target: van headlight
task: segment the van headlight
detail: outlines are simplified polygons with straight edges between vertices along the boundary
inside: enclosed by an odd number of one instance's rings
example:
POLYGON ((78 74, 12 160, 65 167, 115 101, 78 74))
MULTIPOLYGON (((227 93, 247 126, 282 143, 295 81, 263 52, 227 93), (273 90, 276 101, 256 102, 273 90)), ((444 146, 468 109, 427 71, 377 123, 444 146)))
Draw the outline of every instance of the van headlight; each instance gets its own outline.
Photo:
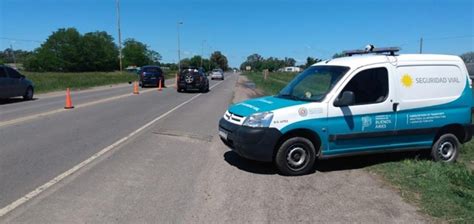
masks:
POLYGON ((255 113, 251 115, 244 121, 243 126, 254 127, 269 127, 273 118, 273 112, 264 112, 262 113, 255 113))

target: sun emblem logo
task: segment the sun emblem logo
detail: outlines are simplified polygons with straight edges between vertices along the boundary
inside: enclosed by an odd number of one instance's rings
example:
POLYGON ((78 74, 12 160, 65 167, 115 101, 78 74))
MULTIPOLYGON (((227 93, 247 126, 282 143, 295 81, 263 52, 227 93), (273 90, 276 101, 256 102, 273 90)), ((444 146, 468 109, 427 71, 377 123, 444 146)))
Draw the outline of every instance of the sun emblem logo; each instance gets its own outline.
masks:
POLYGON ((412 77, 408 74, 404 74, 402 77, 401 81, 403 85, 404 86, 408 88, 412 86, 413 82, 412 77))

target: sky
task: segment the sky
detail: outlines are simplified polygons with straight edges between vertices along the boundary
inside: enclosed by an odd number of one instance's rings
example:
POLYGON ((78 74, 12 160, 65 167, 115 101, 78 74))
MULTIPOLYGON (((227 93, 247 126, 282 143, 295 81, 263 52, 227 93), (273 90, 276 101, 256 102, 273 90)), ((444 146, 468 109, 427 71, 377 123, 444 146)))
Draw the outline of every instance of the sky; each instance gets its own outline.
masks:
MULTIPOLYGON (((419 53, 419 39, 423 37, 423 53, 460 54, 474 50, 474 0, 447 0, 443 1, 427 0, 359 0, 355 1, 325 0, 318 1, 298 0, 190 0, 120 0, 120 7, 122 39, 133 38, 146 44, 163 56, 163 62, 177 62, 177 22, 183 22, 179 27, 180 34, 182 58, 203 54, 207 58, 213 51, 220 50, 227 57, 231 66, 238 67, 250 54, 257 53, 265 57, 291 57, 296 59, 298 64, 302 64, 308 56, 324 59, 330 58, 333 54, 344 50, 364 48, 368 43, 378 47, 397 46, 402 48, 402 53, 419 53)), ((38 47, 54 31, 60 28, 75 27, 80 32, 105 31, 110 34, 118 41, 116 0, 0 0, 0 51, 11 46, 15 49, 32 50, 38 47)))

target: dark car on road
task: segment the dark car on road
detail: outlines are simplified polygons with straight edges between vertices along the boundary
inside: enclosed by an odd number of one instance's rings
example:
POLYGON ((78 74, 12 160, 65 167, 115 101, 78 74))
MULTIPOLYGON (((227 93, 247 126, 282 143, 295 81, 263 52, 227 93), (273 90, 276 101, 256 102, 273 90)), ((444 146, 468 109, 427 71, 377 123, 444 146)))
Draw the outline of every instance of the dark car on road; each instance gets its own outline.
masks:
POLYGON ((143 66, 139 71, 139 83, 141 87, 152 86, 158 86, 159 81, 161 81, 161 86, 165 88, 165 83, 164 74, 162 70, 159 66, 154 66, 151 65, 147 66, 143 66))
POLYGON ((23 75, 16 70, 8 66, 4 65, 0 65, 0 99, 6 99, 8 98, 22 96, 25 100, 29 100, 33 99, 34 89, 33 83, 29 80, 23 75))
POLYGON ((178 79, 178 86, 177 91, 179 92, 183 91, 196 90, 203 92, 205 92, 209 91, 209 80, 206 74, 201 70, 199 69, 190 68, 186 69, 183 69, 180 73, 178 79))

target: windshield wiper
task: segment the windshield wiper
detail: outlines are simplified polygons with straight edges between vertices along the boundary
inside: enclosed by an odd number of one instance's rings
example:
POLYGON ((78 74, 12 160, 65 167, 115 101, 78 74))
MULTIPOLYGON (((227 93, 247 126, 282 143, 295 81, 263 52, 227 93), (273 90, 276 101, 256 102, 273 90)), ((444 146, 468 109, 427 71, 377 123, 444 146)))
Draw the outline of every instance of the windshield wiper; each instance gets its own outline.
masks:
POLYGON ((279 97, 289 99, 296 100, 300 100, 300 98, 291 94, 280 94, 276 96, 279 97))
POLYGON ((299 101, 313 102, 317 100, 315 100, 303 98, 298 97, 291 94, 280 94, 278 95, 277 96, 277 97, 289 99, 299 101))

